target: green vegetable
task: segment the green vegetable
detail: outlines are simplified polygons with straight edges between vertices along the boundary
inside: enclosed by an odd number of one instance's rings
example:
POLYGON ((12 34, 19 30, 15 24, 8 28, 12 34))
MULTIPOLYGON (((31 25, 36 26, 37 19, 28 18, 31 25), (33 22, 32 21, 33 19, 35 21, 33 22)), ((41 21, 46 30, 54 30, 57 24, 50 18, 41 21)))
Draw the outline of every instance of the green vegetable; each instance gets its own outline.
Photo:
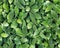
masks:
POLYGON ((29 12, 30 11, 30 7, 26 6, 26 11, 29 12))
POLYGON ((34 13, 30 13, 30 18, 33 23, 36 24, 36 20, 33 14, 34 13))
POLYGON ((35 45, 30 45, 30 47, 28 48, 35 48, 35 45))
POLYGON ((14 11, 12 10, 13 11, 9 12, 8 16, 7 14, 7 19, 9 23, 12 22, 14 15, 14 11))
POLYGON ((10 25, 6 22, 2 22, 4 23, 2 25, 6 27, 10 25))
POLYGON ((53 0, 54 3, 58 3, 60 1, 58 0, 53 0))
POLYGON ((29 22, 27 25, 27 29, 31 29, 32 27, 32 22, 29 22))
POLYGON ((23 37, 25 35, 21 32, 23 31, 19 28, 14 29, 16 30, 16 34, 21 37, 23 37))
POLYGON ((0 26, 0 33, 3 31, 1 25, 0 26))
POLYGON ((2 37, 0 37, 0 41, 2 41, 2 37))
POLYGON ((5 38, 9 36, 8 35, 7 33, 1 33, 1 37, 5 38))
POLYGON ((28 42, 28 39, 26 38, 21 38, 21 42, 24 43, 28 42))
POLYGON ((13 1, 14 0, 9 0, 7 1, 11 4, 13 1))
POLYGON ((0 0, 0 48, 60 48, 60 0, 0 0))
POLYGON ((4 3, 3 6, 3 7, 6 11, 7 13, 9 10, 8 4, 4 3))
POLYGON ((31 7, 31 11, 34 12, 38 12, 39 11, 39 7, 36 5, 35 5, 31 7))
POLYGON ((15 29, 17 27, 17 23, 16 20, 14 20, 11 25, 12 26, 10 27, 15 29))
POLYGON ((58 47, 60 48, 60 44, 58 44, 58 47))
POLYGON ((17 23, 22 24, 22 20, 21 19, 17 19, 17 23))

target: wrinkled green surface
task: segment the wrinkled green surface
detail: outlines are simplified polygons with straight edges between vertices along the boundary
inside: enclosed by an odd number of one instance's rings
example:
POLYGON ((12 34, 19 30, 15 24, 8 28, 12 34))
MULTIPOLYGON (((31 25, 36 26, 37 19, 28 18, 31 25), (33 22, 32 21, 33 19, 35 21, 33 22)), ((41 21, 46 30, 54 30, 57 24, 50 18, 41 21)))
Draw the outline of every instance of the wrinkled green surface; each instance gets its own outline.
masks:
POLYGON ((60 48, 60 0, 0 0, 0 48, 60 48))

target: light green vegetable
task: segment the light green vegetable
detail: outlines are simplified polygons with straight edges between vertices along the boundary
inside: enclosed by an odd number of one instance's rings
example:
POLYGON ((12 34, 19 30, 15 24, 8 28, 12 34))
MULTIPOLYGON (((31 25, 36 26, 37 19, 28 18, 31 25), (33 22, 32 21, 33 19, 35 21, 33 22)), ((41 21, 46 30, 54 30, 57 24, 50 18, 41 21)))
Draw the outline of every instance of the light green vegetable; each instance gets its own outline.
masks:
POLYGON ((9 0, 7 1, 11 4, 13 1, 14 0, 9 0))
POLYGON ((9 36, 7 33, 1 33, 1 37, 5 38, 9 36))

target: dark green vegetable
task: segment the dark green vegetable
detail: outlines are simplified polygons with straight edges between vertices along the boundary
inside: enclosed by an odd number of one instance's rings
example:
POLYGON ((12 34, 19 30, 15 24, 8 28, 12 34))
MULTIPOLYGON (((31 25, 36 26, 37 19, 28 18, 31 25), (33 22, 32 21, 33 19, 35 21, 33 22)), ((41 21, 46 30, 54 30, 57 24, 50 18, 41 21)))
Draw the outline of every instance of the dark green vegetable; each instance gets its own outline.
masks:
POLYGON ((60 0, 0 0, 0 48, 60 48, 60 0))

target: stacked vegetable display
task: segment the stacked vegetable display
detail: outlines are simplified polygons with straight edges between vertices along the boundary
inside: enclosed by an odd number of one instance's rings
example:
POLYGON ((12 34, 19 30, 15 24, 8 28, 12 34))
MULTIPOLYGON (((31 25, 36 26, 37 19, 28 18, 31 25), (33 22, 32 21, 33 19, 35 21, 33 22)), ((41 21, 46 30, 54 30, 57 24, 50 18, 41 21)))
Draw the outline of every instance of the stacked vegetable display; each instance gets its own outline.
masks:
POLYGON ((0 48, 60 48, 60 0, 0 0, 0 48))

